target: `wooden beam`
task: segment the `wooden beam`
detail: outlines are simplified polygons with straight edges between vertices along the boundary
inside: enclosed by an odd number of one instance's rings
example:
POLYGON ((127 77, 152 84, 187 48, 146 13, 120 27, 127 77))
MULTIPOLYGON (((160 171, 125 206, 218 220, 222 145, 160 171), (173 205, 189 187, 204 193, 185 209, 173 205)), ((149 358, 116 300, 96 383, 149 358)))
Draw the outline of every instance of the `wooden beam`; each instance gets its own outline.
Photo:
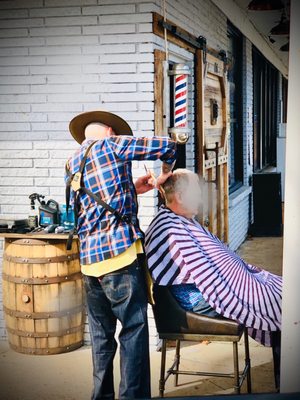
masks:
POLYGON ((154 49, 154 71, 155 75, 154 86, 154 130, 156 136, 162 136, 164 129, 164 118, 165 118, 163 106, 164 102, 163 103, 164 95, 164 70, 163 63, 166 59, 166 53, 160 50, 154 49))
POLYGON ((221 76, 223 77, 219 77, 220 84, 222 96, 222 111, 223 125, 221 141, 221 146, 224 150, 224 154, 227 154, 227 149, 228 129, 228 125, 227 120, 228 122, 227 107, 226 86, 226 80, 225 76, 221 76))
POLYGON ((205 155, 204 148, 205 143, 204 120, 204 114, 203 116, 204 108, 203 75, 203 51, 198 49, 195 55, 195 125, 196 133, 195 137, 196 165, 196 171, 200 176, 204 176, 205 155))
POLYGON ((228 220, 229 209, 228 211, 229 206, 229 202, 228 173, 228 164, 224 164, 223 167, 223 186, 224 216, 223 241, 228 244, 229 221, 228 220))

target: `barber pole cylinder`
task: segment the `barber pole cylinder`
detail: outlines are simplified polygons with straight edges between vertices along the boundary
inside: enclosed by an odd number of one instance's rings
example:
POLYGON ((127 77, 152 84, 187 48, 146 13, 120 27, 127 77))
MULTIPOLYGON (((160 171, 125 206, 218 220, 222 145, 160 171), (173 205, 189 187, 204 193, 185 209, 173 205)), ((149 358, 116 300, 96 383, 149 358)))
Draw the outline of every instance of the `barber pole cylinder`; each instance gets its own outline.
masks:
POLYGON ((185 144, 188 140, 189 136, 188 119, 188 75, 190 75, 190 70, 188 65, 182 64, 175 64, 172 70, 169 71, 169 75, 172 75, 174 80, 174 127, 170 128, 169 131, 173 140, 180 144, 185 144))

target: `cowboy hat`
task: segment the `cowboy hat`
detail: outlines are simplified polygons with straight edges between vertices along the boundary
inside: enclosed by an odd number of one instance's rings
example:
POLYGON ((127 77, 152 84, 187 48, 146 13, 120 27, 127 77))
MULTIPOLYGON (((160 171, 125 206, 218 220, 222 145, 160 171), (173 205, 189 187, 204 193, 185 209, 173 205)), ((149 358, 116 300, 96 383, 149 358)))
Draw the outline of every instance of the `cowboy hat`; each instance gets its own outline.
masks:
POLYGON ((112 113, 105 111, 89 111, 77 115, 70 121, 69 128, 70 131, 75 140, 80 144, 84 141, 85 137, 85 128, 91 123, 102 123, 112 128, 116 135, 133 135, 132 131, 130 127, 125 120, 118 116, 112 113))

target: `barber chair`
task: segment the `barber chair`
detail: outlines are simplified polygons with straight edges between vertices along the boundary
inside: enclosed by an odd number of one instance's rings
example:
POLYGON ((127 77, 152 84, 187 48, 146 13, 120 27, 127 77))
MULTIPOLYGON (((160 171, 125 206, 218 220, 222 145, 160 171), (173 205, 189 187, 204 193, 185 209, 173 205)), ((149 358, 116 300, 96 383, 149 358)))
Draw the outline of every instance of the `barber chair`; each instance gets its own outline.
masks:
POLYGON ((162 398, 164 396, 165 384, 170 375, 175 375, 174 386, 178 386, 178 374, 233 378, 234 386, 234 391, 237 395, 246 377, 247 379, 247 391, 251 394, 251 384, 249 346, 247 329, 243 326, 232 320, 226 319, 222 317, 218 318, 212 318, 184 310, 178 303, 166 286, 154 285, 153 292, 155 303, 153 306, 154 317, 159 337, 162 341, 161 356, 161 362, 159 386, 159 393, 162 398), (233 359, 234 373, 207 372, 189 371, 179 370, 180 360, 180 345, 181 341, 194 341, 199 342, 205 340, 209 341, 228 342, 232 342, 233 346, 233 359), (176 348, 174 360, 172 365, 165 374, 167 340, 176 340, 176 348), (245 363, 243 371, 239 373, 238 350, 238 343, 244 333, 245 357, 245 363))

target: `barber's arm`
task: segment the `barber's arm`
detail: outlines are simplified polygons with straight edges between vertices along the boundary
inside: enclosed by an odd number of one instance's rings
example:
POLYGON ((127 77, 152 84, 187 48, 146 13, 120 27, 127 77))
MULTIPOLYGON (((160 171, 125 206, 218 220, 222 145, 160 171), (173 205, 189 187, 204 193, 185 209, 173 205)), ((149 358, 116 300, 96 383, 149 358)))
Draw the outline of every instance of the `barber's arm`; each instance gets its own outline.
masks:
POLYGON ((136 184, 137 193, 141 194, 146 192, 154 187, 159 188, 167 179, 171 175, 176 159, 176 143, 168 137, 153 137, 147 138, 145 137, 139 138, 124 136, 115 136, 111 141, 111 145, 116 155, 124 161, 141 160, 155 160, 160 159, 162 162, 162 168, 161 173, 155 181, 151 176, 146 185, 146 181, 138 182, 138 189, 136 184))
POLYGON ((139 138, 127 136, 113 136, 110 141, 111 147, 115 154, 121 159, 125 161, 142 160, 155 160, 160 159, 164 164, 172 165, 176 159, 176 143, 168 137, 149 137, 151 138, 143 137, 139 138))

